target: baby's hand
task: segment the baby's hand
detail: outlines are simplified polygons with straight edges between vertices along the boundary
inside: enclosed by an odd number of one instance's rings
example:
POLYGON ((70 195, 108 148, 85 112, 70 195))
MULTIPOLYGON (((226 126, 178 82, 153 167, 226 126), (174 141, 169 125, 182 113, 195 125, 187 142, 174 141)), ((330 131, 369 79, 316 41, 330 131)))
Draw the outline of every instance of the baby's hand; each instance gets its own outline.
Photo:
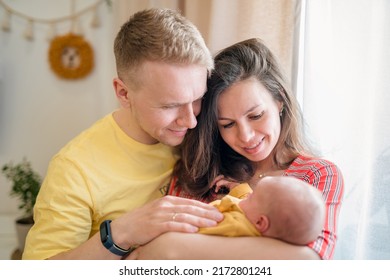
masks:
POLYGON ((225 187, 229 189, 230 190, 234 188, 236 186, 240 184, 240 183, 230 178, 226 178, 222 175, 218 175, 213 181, 210 187, 213 187, 215 184, 215 192, 218 193, 221 188, 225 187))

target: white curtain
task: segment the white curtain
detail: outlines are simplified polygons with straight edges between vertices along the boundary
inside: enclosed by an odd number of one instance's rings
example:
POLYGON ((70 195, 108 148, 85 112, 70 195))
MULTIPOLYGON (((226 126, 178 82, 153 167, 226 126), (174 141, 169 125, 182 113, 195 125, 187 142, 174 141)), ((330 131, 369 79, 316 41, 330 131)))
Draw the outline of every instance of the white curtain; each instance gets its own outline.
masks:
POLYGON ((134 0, 130 1, 126 0, 117 0, 113 2, 113 7, 117 29, 135 12, 144 9, 154 7, 161 7, 181 10, 184 15, 196 25, 202 34, 205 40, 207 45, 213 54, 221 49, 239 41, 253 37, 260 37, 275 54, 279 59, 287 77, 291 77, 293 71, 295 73, 294 64, 293 46, 295 38, 294 30, 299 17, 300 5, 301 0, 227 0, 134 0))
POLYGON ((293 62, 292 46, 295 38, 294 33, 296 20, 299 15, 299 10, 300 0, 228 0, 201 0, 195 1, 189 0, 185 0, 184 5, 185 9, 184 13, 189 19, 195 23, 203 35, 210 50, 214 53, 236 42, 253 37, 257 37, 261 38, 279 59, 287 77, 291 77, 293 62))
POLYGON ((390 259, 390 109, 390 20, 390 0, 306 0, 302 22, 298 95, 301 101, 308 132, 325 157, 337 163, 343 172, 345 181, 344 201, 341 210, 338 231, 339 237, 334 259, 390 259))

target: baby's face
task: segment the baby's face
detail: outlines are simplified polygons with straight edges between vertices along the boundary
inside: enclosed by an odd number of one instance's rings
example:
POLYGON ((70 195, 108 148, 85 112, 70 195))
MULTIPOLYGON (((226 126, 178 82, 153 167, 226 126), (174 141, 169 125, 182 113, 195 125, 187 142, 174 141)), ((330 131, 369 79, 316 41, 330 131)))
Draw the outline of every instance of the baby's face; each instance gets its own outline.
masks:
POLYGON ((260 214, 266 214, 265 208, 266 206, 267 200, 269 200, 268 196, 268 192, 266 191, 266 187, 262 184, 258 184, 254 189, 252 194, 251 194, 245 199, 239 202, 240 207, 243 211, 248 219, 254 224, 260 214))

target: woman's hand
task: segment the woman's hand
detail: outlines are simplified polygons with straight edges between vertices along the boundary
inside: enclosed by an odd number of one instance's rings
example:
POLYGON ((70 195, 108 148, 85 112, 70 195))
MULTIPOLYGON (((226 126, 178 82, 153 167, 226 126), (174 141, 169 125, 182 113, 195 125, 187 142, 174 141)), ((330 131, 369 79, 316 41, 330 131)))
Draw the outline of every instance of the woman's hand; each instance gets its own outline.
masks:
POLYGON ((189 199, 171 196, 166 196, 156 200, 130 212, 118 218, 111 223, 113 238, 117 244, 123 248, 128 248, 134 245, 142 245, 147 243, 163 233, 172 231, 176 232, 191 233, 197 232, 200 227, 207 227, 214 226, 223 219, 223 215, 214 207, 208 204, 189 199))
POLYGON ((215 184, 215 192, 218 193, 221 188, 224 187, 228 188, 230 190, 236 186, 240 184, 240 183, 230 178, 226 177, 222 175, 218 175, 212 182, 210 187, 213 187, 215 184))

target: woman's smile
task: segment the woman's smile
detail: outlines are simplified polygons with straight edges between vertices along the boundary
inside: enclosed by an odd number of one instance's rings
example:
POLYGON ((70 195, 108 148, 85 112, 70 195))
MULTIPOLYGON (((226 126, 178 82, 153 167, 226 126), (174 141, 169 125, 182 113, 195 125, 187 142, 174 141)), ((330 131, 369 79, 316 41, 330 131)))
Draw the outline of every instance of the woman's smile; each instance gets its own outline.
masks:
POLYGON ((258 153, 261 149, 263 145, 262 146, 265 137, 263 137, 260 141, 252 145, 249 145, 245 147, 243 147, 243 149, 246 153, 250 154, 254 154, 258 153))

